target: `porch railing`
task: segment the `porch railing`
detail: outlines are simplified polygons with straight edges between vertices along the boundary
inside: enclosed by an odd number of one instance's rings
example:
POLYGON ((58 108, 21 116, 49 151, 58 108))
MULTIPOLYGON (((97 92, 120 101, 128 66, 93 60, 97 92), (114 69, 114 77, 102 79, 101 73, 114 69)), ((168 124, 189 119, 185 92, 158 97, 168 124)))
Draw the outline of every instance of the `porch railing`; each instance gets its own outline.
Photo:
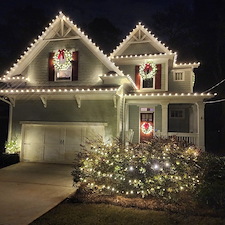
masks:
POLYGON ((197 145, 198 135, 199 134, 193 133, 182 133, 172 132, 168 132, 168 137, 173 137, 175 136, 178 140, 179 141, 184 141, 190 144, 192 144, 197 145))

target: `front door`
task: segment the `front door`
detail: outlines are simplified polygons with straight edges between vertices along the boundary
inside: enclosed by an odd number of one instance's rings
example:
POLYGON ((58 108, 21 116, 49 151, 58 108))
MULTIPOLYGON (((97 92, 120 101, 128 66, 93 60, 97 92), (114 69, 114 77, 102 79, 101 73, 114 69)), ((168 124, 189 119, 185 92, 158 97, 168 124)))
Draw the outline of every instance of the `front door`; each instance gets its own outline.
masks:
POLYGON ((153 137, 154 131, 154 113, 146 112, 148 113, 140 113, 140 142, 148 141, 153 137))

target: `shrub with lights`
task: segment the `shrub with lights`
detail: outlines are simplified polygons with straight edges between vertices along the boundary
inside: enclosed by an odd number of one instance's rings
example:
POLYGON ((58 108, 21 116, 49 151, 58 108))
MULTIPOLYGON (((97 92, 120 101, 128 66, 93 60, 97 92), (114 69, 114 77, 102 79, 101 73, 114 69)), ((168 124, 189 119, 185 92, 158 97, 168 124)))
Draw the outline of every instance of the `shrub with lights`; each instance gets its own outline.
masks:
POLYGON ((20 149, 19 147, 17 138, 15 138, 9 141, 6 141, 5 144, 5 150, 7 154, 15 154, 19 153, 19 149, 20 149))
POLYGON ((73 174, 75 183, 79 183, 88 190, 95 193, 106 195, 123 195, 129 197, 157 197, 165 199, 173 199, 178 193, 185 192, 193 192, 200 182, 201 176, 201 169, 198 164, 199 149, 193 146, 186 146, 184 143, 178 142, 174 139, 169 139, 155 138, 148 142, 135 145, 130 144, 124 147, 119 141, 115 141, 111 144, 105 144, 99 140, 94 143, 89 143, 92 147, 88 150, 86 149, 78 155, 73 174))

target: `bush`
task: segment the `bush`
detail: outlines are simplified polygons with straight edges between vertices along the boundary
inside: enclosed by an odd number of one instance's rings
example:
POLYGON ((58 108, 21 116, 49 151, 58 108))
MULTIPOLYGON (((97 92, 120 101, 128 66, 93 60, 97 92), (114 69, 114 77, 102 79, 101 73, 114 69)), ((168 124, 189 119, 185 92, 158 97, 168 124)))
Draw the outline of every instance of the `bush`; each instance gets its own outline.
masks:
POLYGON ((201 184, 199 186, 197 190, 197 197, 200 202, 208 205, 215 208, 220 208, 225 206, 225 159, 215 156, 208 154, 202 156, 200 161, 203 169, 203 180, 201 184))
POLYGON ((153 138, 150 142, 134 145, 122 146, 120 142, 116 141, 111 144, 105 144, 99 140, 95 143, 89 143, 91 146, 91 150, 84 149, 84 151, 78 155, 75 165, 73 173, 75 183, 79 182, 88 189, 93 192, 112 195, 124 195, 128 197, 138 197, 136 196, 146 197, 151 196, 165 199, 176 200, 180 194, 193 192, 200 182, 202 174, 202 171, 198 163, 199 150, 193 146, 185 146, 184 143, 178 142, 174 139, 153 138))
POLYGON ((5 149, 6 153, 11 154, 19 153, 19 151, 20 147, 19 149, 17 138, 14 139, 9 141, 6 141, 5 144, 5 149))

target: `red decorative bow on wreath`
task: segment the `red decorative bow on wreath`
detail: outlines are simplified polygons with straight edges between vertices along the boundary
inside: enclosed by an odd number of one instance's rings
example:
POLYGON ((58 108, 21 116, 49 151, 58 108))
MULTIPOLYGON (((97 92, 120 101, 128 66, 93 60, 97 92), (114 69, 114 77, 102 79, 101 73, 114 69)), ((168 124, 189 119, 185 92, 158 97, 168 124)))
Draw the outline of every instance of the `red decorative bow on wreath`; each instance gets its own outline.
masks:
POLYGON ((145 65, 144 72, 150 73, 152 70, 152 66, 148 63, 145 65))
POLYGON ((62 50, 58 50, 59 53, 58 58, 60 60, 64 59, 65 55, 64 51, 65 51, 63 48, 62 50))
POLYGON ((150 125, 150 124, 146 122, 147 123, 143 123, 145 124, 143 125, 146 130, 148 130, 150 125))

